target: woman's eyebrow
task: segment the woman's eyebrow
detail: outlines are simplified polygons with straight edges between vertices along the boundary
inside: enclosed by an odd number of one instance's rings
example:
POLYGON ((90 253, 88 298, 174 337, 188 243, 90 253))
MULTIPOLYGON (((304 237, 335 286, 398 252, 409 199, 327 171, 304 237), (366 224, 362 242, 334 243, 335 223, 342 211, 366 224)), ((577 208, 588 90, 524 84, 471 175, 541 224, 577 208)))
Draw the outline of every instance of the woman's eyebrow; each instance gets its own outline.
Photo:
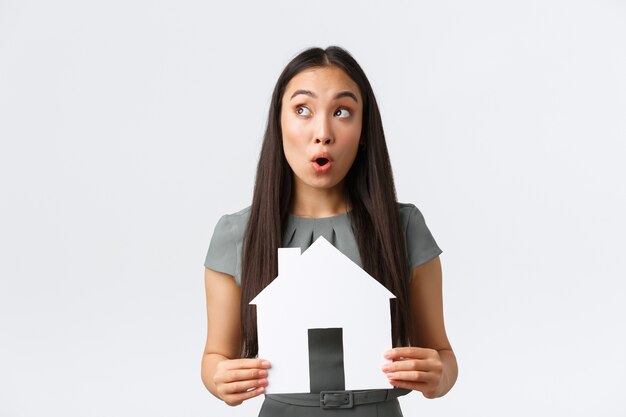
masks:
MULTIPOLYGON (((342 91, 336 94, 334 97, 335 100, 344 97, 349 97, 353 99, 354 101, 358 103, 358 100, 356 96, 353 92, 349 91, 345 90, 347 91, 342 91)), ((301 94, 303 95, 307 95, 313 98, 317 98, 317 95, 313 92, 309 90, 299 89, 292 94, 290 100, 294 98, 296 96, 301 94)))
POLYGON ((317 95, 311 91, 309 90, 297 89, 292 95, 290 99, 290 100, 294 98, 296 96, 301 94, 306 95, 307 95, 313 98, 317 98, 317 95))
POLYGON ((356 96, 353 92, 349 91, 342 91, 335 95, 334 99, 338 99, 344 97, 349 97, 353 99, 354 101, 358 103, 358 100, 356 96))

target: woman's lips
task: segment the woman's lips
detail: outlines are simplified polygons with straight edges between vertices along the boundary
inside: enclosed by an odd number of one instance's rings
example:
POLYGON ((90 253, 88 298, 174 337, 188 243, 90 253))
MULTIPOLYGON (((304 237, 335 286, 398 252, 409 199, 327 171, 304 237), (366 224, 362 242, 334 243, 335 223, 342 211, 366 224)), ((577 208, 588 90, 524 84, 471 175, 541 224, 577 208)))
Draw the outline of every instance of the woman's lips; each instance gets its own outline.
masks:
POLYGON ((324 163, 318 159, 319 160, 316 160, 312 161, 313 169, 314 169, 316 173, 324 173, 328 171, 331 167, 333 163, 332 161, 325 159, 326 162, 324 163))
POLYGON ((319 153, 314 156, 311 161, 313 168, 316 173, 324 173, 328 171, 332 167, 333 161, 329 153, 323 152, 324 153, 319 153))

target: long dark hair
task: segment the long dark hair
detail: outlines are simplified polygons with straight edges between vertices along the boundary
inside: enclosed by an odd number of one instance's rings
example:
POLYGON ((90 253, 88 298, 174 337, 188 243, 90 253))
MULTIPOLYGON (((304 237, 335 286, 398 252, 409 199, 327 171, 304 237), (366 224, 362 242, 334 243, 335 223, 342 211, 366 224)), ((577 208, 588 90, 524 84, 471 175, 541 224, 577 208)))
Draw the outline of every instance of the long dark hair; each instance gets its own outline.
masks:
POLYGON ((407 289, 410 270, 406 254, 404 237, 400 222, 393 177, 380 114, 371 86, 360 66, 348 52, 338 46, 331 46, 325 49, 311 48, 303 51, 290 61, 279 77, 272 95, 267 124, 258 164, 252 204, 244 237, 242 260, 241 299, 241 311, 243 338, 242 357, 255 357, 258 352, 255 306, 249 306, 250 301, 277 276, 277 250, 281 245, 292 194, 292 171, 284 155, 280 119, 282 99, 288 82, 296 75, 304 70, 317 67, 336 67, 341 69, 358 85, 363 101, 363 113, 361 135, 361 148, 346 177, 345 187, 346 197, 351 207, 350 217, 358 246, 363 268, 397 296, 391 303, 392 323, 392 338, 394 346, 408 345, 408 302, 407 289))

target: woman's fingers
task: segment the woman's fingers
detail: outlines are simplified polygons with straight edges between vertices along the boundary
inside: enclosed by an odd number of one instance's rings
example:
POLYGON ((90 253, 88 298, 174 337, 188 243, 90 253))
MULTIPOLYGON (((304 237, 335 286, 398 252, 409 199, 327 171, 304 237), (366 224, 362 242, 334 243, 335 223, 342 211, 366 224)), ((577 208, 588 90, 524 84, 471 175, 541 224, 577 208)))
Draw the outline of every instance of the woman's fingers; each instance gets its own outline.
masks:
POLYGON ((426 398, 434 398, 437 394, 437 389, 441 381, 443 369, 443 365, 438 351, 432 349, 413 347, 397 347, 385 353, 385 357, 394 361, 386 364, 382 368, 389 380, 390 384, 396 387, 420 391, 426 398))
POLYGON ((268 383, 267 377, 270 364, 268 361, 261 359, 237 359, 222 361, 218 363, 216 372, 214 376, 214 381, 220 398, 226 403, 230 405, 238 405, 250 398, 257 396, 265 391, 265 387, 268 383))
POLYGON ((240 404, 244 401, 251 398, 255 397, 261 394, 265 391, 265 387, 260 387, 253 389, 243 393, 234 394, 226 395, 222 396, 225 403, 231 406, 235 406, 240 404))
POLYGON ((267 368, 269 368, 269 362, 261 359, 238 359, 234 360, 226 360, 218 363, 216 373, 213 380, 217 383, 230 383, 238 381, 253 380, 268 377, 267 368))
POLYGON ((268 384, 267 379, 258 379, 253 380, 249 380, 218 384, 218 392, 221 399, 226 403, 232 406, 241 404, 245 400, 252 398, 261 394, 265 391, 265 387, 268 384))
POLYGON ((222 389, 222 393, 227 395, 232 394, 237 394, 246 392, 251 389, 259 387, 263 387, 267 385, 267 379, 261 379, 259 380, 254 380, 240 381, 224 384, 222 389))
POLYGON ((238 369, 227 371, 220 375, 220 382, 228 383, 238 381, 258 379, 267 377, 268 373, 266 369, 246 369, 242 370, 238 369))
POLYGON ((220 362, 218 366, 225 370, 240 369, 248 369, 253 368, 266 369, 270 367, 270 362, 266 360, 262 359, 236 359, 234 360, 228 360, 220 362))
POLYGON ((409 371, 427 371, 440 372, 443 366, 441 361, 436 358, 430 358, 428 359, 414 359, 410 360, 408 359, 400 360, 392 362, 385 364, 382 368, 384 372, 409 371))
POLYGON ((388 379, 398 381, 420 382, 427 383, 432 382, 438 380, 438 376, 430 372, 410 371, 403 371, 397 372, 387 373, 388 379))
POLYGON ((427 348, 411 347, 396 347, 386 352, 384 356, 385 358, 393 360, 405 359, 427 359, 434 356, 439 354, 436 350, 427 348))

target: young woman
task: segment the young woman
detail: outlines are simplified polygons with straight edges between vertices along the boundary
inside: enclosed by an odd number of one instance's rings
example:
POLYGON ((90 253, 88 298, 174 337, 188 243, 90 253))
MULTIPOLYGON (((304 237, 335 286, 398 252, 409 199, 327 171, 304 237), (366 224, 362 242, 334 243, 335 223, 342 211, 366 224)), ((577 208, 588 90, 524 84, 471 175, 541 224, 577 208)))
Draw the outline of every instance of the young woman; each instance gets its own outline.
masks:
POLYGON ((284 69, 275 86, 258 166, 252 206, 221 218, 215 228, 205 263, 208 333, 202 363, 202 379, 208 390, 229 405, 237 405, 262 393, 271 380, 267 378, 271 358, 256 358, 258 350, 255 312, 247 303, 277 276, 277 248, 282 247, 300 247, 304 251, 320 234, 398 297, 392 302, 392 335, 394 348, 384 355, 392 361, 382 368, 389 380, 389 390, 345 393, 352 396, 353 408, 339 408, 332 402, 338 398, 321 398, 329 407, 320 407, 320 394, 266 395, 260 416, 375 415, 402 416, 396 397, 414 390, 429 398, 441 397, 453 387, 457 376, 456 359, 447 337, 443 318, 440 250, 427 227, 421 213, 413 204, 397 203, 390 163, 380 115, 371 86, 360 66, 346 51, 338 47, 308 49, 296 56, 284 69))

